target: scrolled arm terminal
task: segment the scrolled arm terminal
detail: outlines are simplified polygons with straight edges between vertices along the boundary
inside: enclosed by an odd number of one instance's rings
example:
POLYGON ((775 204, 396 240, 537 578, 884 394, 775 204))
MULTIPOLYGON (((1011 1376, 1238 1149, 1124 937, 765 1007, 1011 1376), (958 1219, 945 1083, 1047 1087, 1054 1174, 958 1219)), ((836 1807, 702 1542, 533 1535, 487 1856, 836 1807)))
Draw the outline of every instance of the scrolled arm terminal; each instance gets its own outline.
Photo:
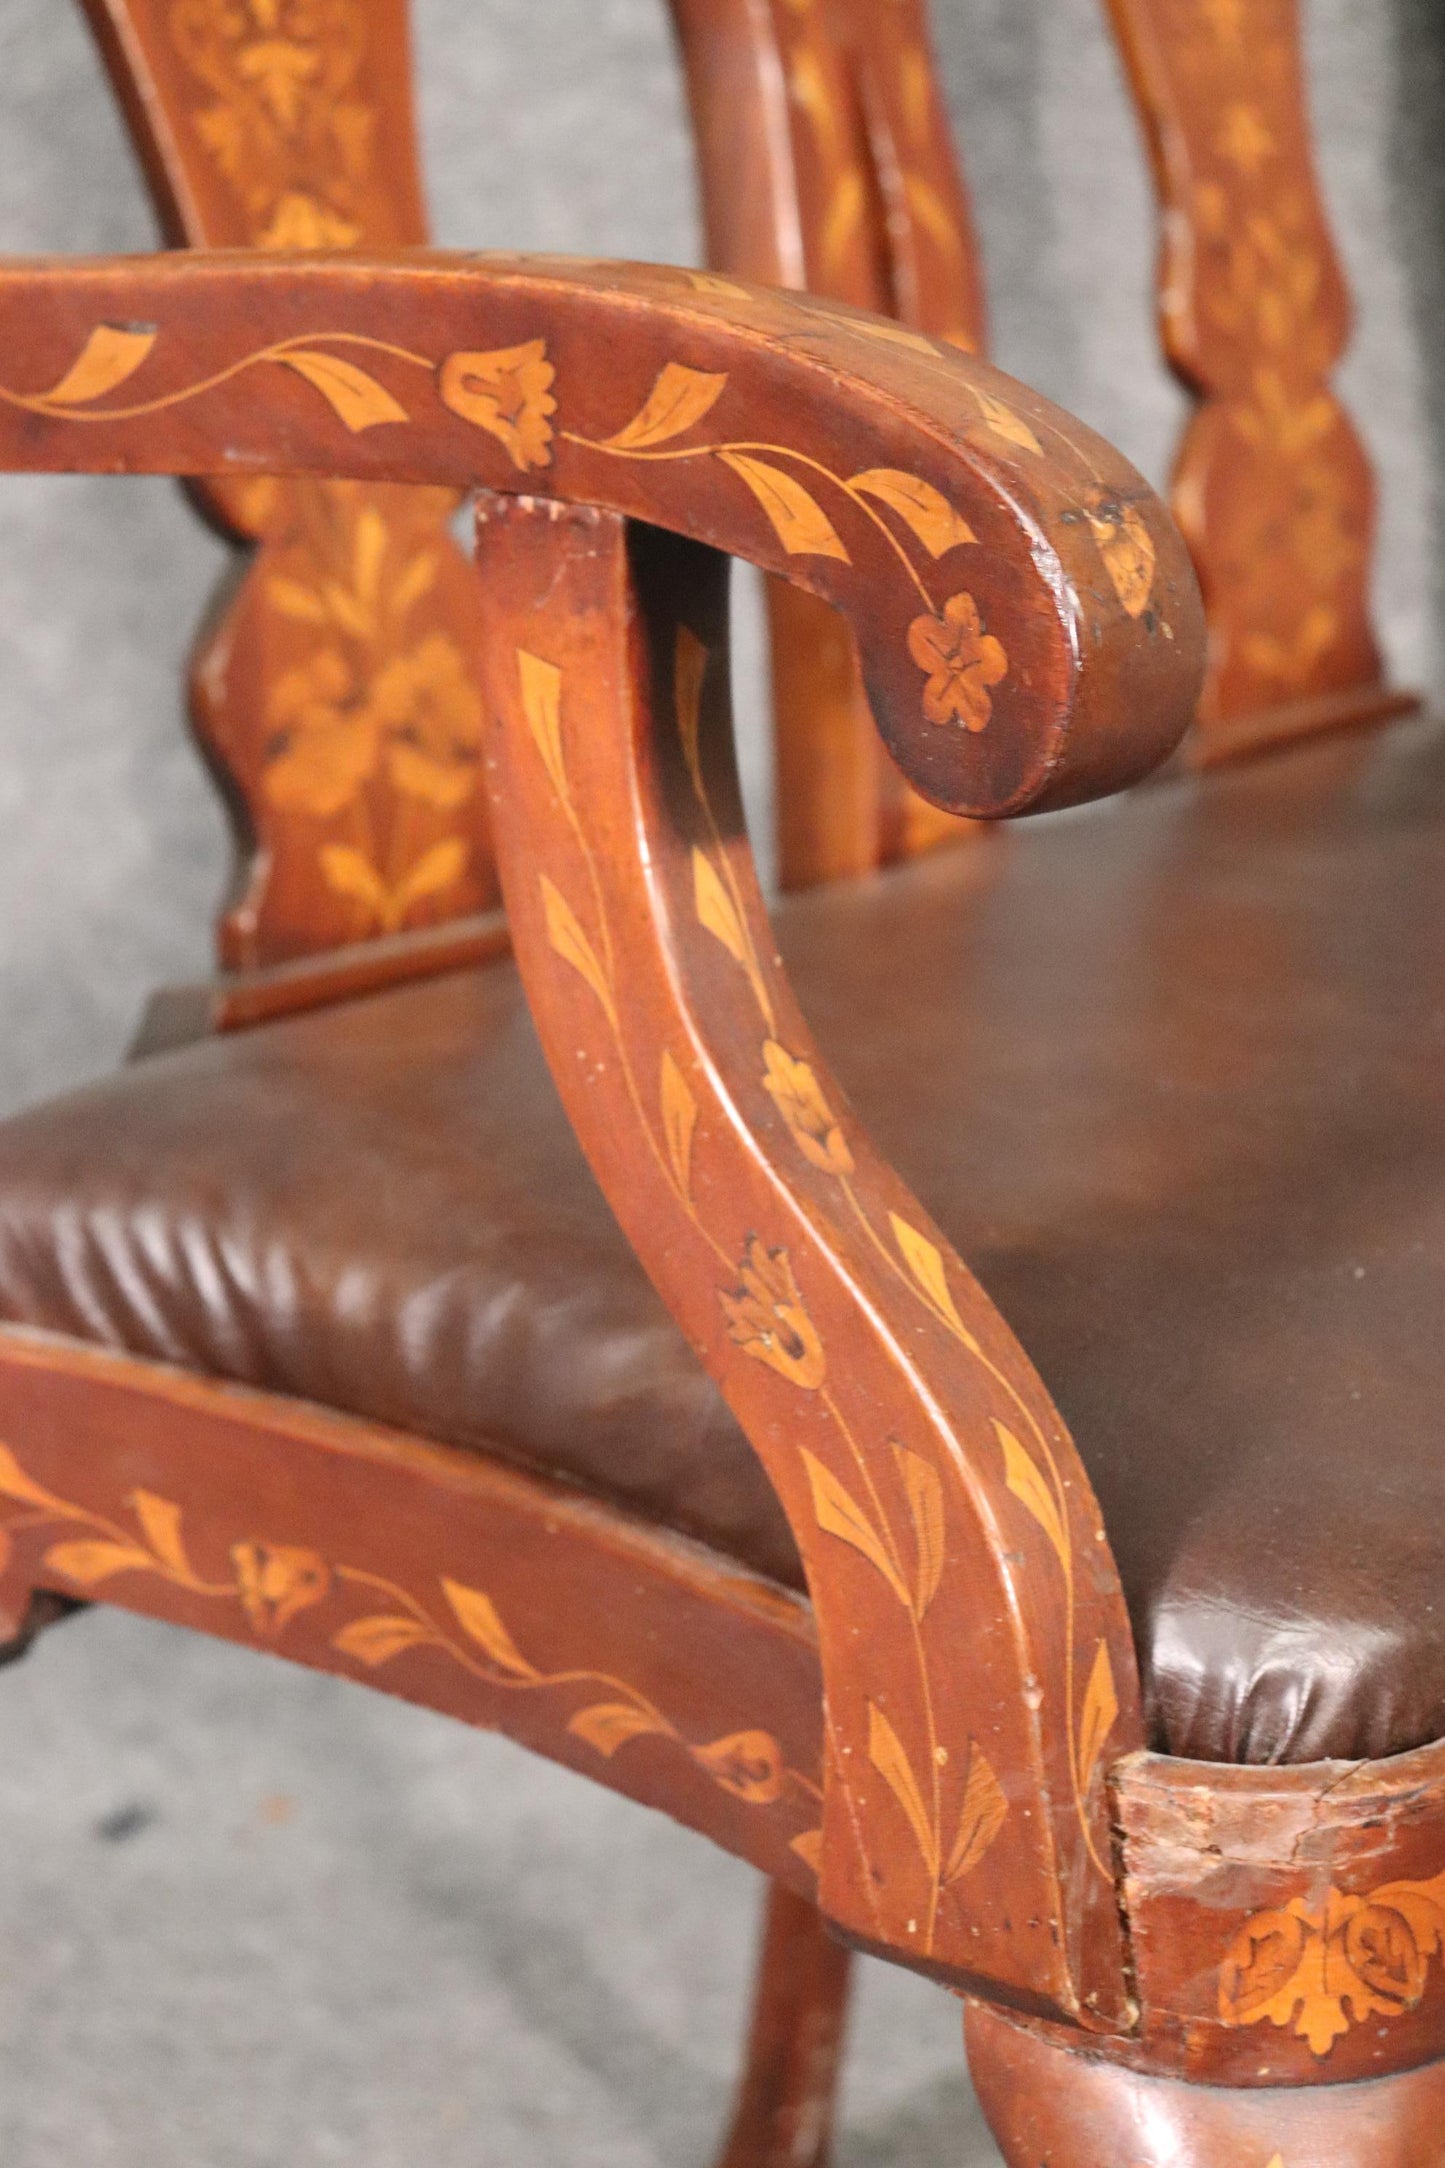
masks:
POLYGON ((696 538, 793 579, 838 606, 853 624, 879 729, 906 776, 932 801, 955 812, 992 818, 1072 803, 1131 783, 1169 754, 1191 718, 1203 660, 1200 603, 1181 540, 1148 485, 1094 433, 982 362, 915 332, 832 305, 668 268, 505 256, 330 260, 199 254, 104 261, 9 260, 0 269, 0 464, 11 469, 300 474, 470 486, 598 505, 696 538))

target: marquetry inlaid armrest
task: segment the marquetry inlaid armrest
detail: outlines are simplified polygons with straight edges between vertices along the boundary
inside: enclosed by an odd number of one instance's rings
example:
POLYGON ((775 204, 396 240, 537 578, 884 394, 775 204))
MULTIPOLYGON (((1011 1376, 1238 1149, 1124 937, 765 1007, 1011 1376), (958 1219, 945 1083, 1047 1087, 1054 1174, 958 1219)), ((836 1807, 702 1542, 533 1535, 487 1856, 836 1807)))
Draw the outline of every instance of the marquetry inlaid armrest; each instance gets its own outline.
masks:
POLYGON ((751 289, 698 272, 502 256, 327 260, 196 255, 92 262, 12 261, 0 268, 0 464, 15 469, 149 471, 197 475, 310 474, 494 489, 603 506, 697 538, 797 581, 838 606, 853 623, 880 732, 911 782, 942 807, 991 817, 1072 802, 1128 784, 1167 756, 1189 722, 1202 661, 1198 597, 1179 536, 1147 486, 1098 436, 983 363, 914 332, 809 299, 751 289))
POLYGON ((1192 713, 1203 649, 1197 592, 1176 530, 1142 481, 1099 438, 982 363, 894 324, 686 271, 509 258, 287 259, 194 256, 0 267, 0 466, 30 470, 313 475, 479 489, 487 782, 512 941, 554 1077, 595 1172, 652 1279, 733 1406, 781 1499, 802 1553, 818 1627, 829 1737, 820 1824, 793 1847, 843 1931, 952 1980, 1099 2030, 1131 2023, 1106 1794, 1110 1762, 1142 1742, 1137 1674, 1119 1579, 1082 1466, 1040 1380, 981 1289, 845 1108, 777 965, 731 778, 723 555, 730 552, 813 589, 851 621, 879 730, 913 784, 951 811, 998 816, 1070 802, 1128 783, 1170 752, 1192 713))

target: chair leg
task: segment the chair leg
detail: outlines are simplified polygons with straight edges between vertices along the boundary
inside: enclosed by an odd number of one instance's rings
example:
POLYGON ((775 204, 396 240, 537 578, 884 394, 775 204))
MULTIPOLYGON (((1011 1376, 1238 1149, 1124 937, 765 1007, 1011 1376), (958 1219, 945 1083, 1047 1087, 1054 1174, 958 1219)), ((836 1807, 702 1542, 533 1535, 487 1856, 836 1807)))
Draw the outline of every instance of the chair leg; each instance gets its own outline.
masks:
POLYGON ((1144 2075, 1078 2051, 973 2003, 964 2019, 967 2054, 976 2091, 1008 2168, 1232 2168, 1438 2168, 1445 2146, 1445 2061, 1369 2082, 1257 2090, 1215 2087, 1144 2075))
POLYGON ((823 2168, 828 2159, 852 1963, 851 1954, 829 1936, 815 1907, 776 1882, 769 1887, 746 2064, 731 2129, 717 2168, 823 2168))

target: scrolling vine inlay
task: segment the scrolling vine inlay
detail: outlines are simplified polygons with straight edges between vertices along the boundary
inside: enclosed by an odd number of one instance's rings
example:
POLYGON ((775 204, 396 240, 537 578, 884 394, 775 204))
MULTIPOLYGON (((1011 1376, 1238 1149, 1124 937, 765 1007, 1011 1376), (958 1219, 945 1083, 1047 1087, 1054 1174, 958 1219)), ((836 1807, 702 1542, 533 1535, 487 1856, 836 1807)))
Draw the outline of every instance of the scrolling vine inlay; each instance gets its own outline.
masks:
MULTIPOLYGON (((726 392, 728 377, 667 362, 640 410, 614 435, 598 439, 562 432, 568 441, 617 460, 718 461, 745 487, 787 555, 852 559, 822 496, 831 491, 863 516, 882 538, 922 607, 908 631, 909 651, 920 673, 919 705, 928 723, 983 731, 992 715, 990 691, 1008 672, 1008 656, 965 587, 936 600, 923 569, 978 541, 971 527, 932 483, 902 470, 875 467, 847 477, 787 444, 746 440, 675 444, 702 424, 726 392)), ((143 368, 156 342, 153 334, 101 324, 57 384, 33 395, 0 386, 0 401, 70 423, 131 418, 183 404, 259 366, 285 367, 310 384, 352 434, 410 419, 404 405, 354 357, 369 349, 434 375, 446 407, 502 444, 519 472, 545 469, 552 458, 555 372, 542 338, 505 349, 430 357, 360 335, 320 331, 251 352, 210 378, 150 401, 100 405, 143 368)), ((430 751, 410 760, 392 743, 390 777, 443 809, 469 795, 462 776, 475 747, 472 688, 435 635, 424 647, 397 651, 369 691, 352 743, 347 738, 346 671, 336 649, 311 657, 306 681, 286 680, 267 768, 267 792, 318 813, 352 805, 351 783, 371 774, 387 715, 405 709, 392 738, 424 740, 430 751), (317 758, 328 779, 313 791, 291 780, 310 758, 285 766, 298 735, 313 747, 329 742, 335 759, 317 758)), ((376 638, 382 620, 366 617, 356 583, 373 577, 386 543, 383 527, 363 515, 350 544, 349 581, 285 579, 269 599, 283 614, 319 628, 376 638)), ((388 931, 403 923, 410 905, 461 872, 451 853, 399 874, 392 886, 348 844, 330 844, 321 857, 328 884, 353 896, 388 931)), ((1155 552, 1142 520, 1097 493, 1078 516, 1088 520, 1111 583, 1131 616, 1141 615, 1152 592, 1155 552)), ((1031 427, 992 394, 972 391, 981 431, 1042 456, 1031 427)), ((390 601, 391 616, 426 592, 425 559, 416 559, 400 577, 390 601)))
MULTIPOLYGON (((353 1566, 332 1563, 314 1548, 243 1538, 229 1546, 230 1576, 212 1580, 197 1572, 186 1542, 183 1509, 174 1501, 139 1488, 130 1495, 134 1529, 55 1495, 29 1476, 9 1447, 0 1444, 0 1498, 19 1509, 0 1523, 0 1568, 16 1535, 52 1524, 75 1531, 48 1546, 39 1568, 68 1590, 88 1595, 121 1575, 155 1576, 197 1597, 240 1606, 257 1641, 276 1644, 300 1615, 338 1595, 359 1591, 369 1605, 329 1636, 335 1653, 373 1672, 417 1651, 437 1652, 493 1690, 565 1695, 574 1702, 564 1729, 605 1760, 644 1736, 664 1740, 682 1752, 722 1789, 751 1807, 773 1807, 790 1791, 816 1803, 821 1797, 814 1781, 786 1764, 775 1736, 753 1728, 700 1744, 691 1743, 650 1697, 626 1680, 583 1667, 544 1672, 521 1653, 488 1593, 444 1576, 439 1577, 440 1613, 389 1578, 353 1566)), ((812 1865, 815 1851, 805 1833, 792 1847, 812 1865)))

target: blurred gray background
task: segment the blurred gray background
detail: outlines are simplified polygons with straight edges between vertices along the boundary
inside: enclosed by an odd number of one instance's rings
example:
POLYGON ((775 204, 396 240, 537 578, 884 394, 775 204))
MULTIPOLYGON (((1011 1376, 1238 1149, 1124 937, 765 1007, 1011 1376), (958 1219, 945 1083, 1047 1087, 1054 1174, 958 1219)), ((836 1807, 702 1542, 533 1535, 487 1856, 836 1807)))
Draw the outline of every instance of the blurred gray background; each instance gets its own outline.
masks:
MULTIPOLYGON (((53 1635, 0 1685, 0 2159, 7 2168, 418 2168, 705 2163, 727 2103, 752 1936, 753 1876, 652 1817, 511 1749, 346 1685, 100 1611, 53 1635)), ((226 848, 219 815, 178 719, 181 662, 225 555, 167 483, 16 478, 0 483, 0 1111, 109 1066, 120 1054, 148 987, 204 972, 226 848)), ((1162 483, 1182 407, 1154 358, 1151 218, 1138 139, 1096 0, 935 0, 936 30, 984 242, 996 359, 1089 419, 1162 483)), ((695 202, 679 85, 661 0, 415 0, 434 231, 441 242, 696 261, 695 202)), ((1437 495, 1444 428, 1445 13, 1437 0, 1304 0, 1326 186, 1360 314, 1343 382, 1381 474, 1378 617, 1396 678, 1439 690, 1445 665, 1437 495)), ((0 8, 0 250, 149 249, 155 230, 88 38, 68 0, 4 0, 0 8)), ((956 2006, 920 1981, 867 1967, 849 2079, 841 2168, 994 2162, 962 2078, 956 2006)), ((747 720, 753 778, 767 769, 757 716, 747 720)))

